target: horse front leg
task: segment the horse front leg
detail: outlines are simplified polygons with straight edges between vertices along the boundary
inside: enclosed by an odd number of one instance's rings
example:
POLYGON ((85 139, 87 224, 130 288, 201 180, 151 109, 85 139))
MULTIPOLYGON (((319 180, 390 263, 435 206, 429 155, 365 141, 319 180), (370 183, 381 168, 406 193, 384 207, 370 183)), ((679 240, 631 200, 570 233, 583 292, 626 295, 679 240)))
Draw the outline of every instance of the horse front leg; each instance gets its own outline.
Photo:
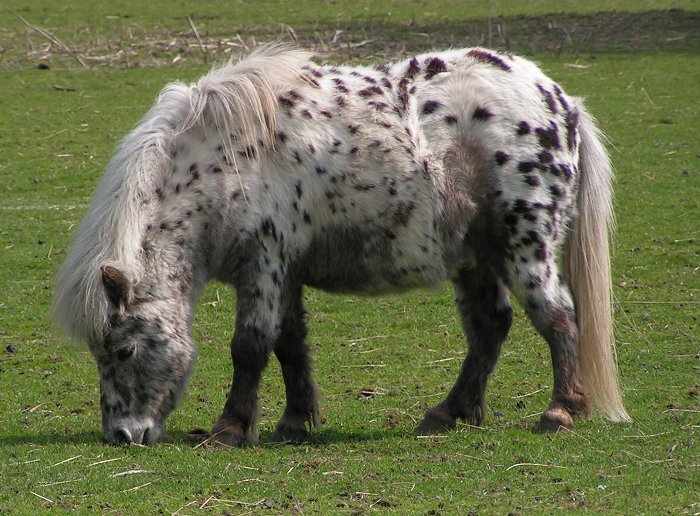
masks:
POLYGON ((500 353, 501 347, 509 331, 512 321, 512 310, 508 297, 508 291, 490 268, 480 265, 474 269, 461 269, 453 281, 456 294, 456 298, 469 348, 468 353, 456 382, 445 400, 427 411, 416 432, 423 435, 438 433, 455 427, 457 418, 477 426, 483 423, 486 413, 485 393, 488 379, 494 368, 500 353))
POLYGON ((212 439, 221 444, 236 447, 257 442, 258 438, 258 389, 262 373, 267 364, 269 355, 280 332, 280 304, 281 294, 280 289, 271 282, 267 282, 258 275, 250 274, 248 283, 237 288, 237 314, 234 334, 231 344, 231 356, 233 364, 233 378, 231 388, 222 413, 214 425, 212 439))
POLYGON ((226 446, 239 447, 246 443, 251 444, 258 441, 258 431, 257 426, 259 417, 258 406, 258 388, 262 372, 266 366, 273 340, 267 333, 253 326, 237 324, 231 344, 231 355, 234 369, 232 385, 222 413, 214 425, 212 432, 212 438, 217 442, 226 446))
POLYGON ((282 320, 281 332, 274 346, 274 351, 280 363, 286 390, 286 406, 285 411, 270 439, 274 442, 291 442, 298 443, 306 439, 310 429, 318 427, 320 422, 317 391, 312 377, 311 362, 305 340, 307 332, 301 286, 295 286, 289 290, 288 305, 282 320))

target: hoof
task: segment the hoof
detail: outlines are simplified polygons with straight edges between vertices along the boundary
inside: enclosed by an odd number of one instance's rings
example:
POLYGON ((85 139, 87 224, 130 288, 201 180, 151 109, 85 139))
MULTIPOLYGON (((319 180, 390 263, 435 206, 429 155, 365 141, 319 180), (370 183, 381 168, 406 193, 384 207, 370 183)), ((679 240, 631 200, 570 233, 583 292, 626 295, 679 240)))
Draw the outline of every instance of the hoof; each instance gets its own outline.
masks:
POLYGON ((456 425, 456 418, 451 415, 443 406, 439 405, 432 408, 427 411, 422 421, 415 430, 416 435, 433 435, 442 433, 454 429, 456 425))
POLYGON ((307 440, 309 433, 305 428, 290 428, 292 427, 281 428, 278 426, 275 431, 270 437, 268 442, 275 443, 284 443, 299 444, 307 440))
POLYGON ((269 441, 275 443, 289 443, 298 444, 307 440, 309 435, 309 431, 307 428, 307 423, 312 426, 315 422, 311 419, 307 420, 306 418, 296 418, 284 416, 278 423, 274 433, 270 436, 269 441))
POLYGON ((205 443, 211 436, 211 434, 205 430, 201 428, 195 428, 189 432, 185 433, 183 437, 185 441, 196 443, 205 443))
POLYGON ((220 419, 214 424, 209 441, 211 444, 224 446, 225 447, 242 447, 246 442, 246 433, 241 426, 241 425, 220 419))
POLYGON ((482 398, 482 402, 476 402, 466 409, 466 414, 463 419, 468 424, 477 427, 481 427, 483 424, 486 417, 486 406, 482 398))
POLYGON ((573 419, 569 412, 564 408, 560 406, 555 406, 547 409, 541 416, 539 423, 536 430, 541 433, 555 433, 563 429, 568 430, 573 429, 574 426, 573 419))

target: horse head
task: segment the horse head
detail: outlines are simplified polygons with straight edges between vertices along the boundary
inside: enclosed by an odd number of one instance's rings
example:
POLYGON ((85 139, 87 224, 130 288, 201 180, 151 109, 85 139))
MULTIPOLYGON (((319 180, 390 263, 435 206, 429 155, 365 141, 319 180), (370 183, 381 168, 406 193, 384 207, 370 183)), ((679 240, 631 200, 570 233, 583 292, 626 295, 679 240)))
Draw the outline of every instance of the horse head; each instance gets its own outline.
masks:
POLYGON ((113 444, 128 443, 153 444, 163 436, 165 419, 174 408, 185 388, 196 359, 195 348, 190 333, 188 317, 177 305, 178 300, 151 294, 147 285, 133 285, 123 272, 112 266, 102 266, 102 283, 109 303, 108 322, 99 340, 89 344, 97 363, 100 376, 100 392, 103 434, 106 441, 113 444))

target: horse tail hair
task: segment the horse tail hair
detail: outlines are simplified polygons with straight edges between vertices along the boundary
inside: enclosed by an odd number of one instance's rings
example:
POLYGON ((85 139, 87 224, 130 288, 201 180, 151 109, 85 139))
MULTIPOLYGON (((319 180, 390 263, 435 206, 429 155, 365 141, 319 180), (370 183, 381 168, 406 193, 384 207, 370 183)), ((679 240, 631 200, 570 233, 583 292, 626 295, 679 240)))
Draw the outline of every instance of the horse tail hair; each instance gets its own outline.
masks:
POLYGON ((630 421, 623 404, 616 360, 612 315, 612 286, 609 238, 615 228, 612 191, 613 170, 603 142, 604 138, 592 118, 580 104, 578 111, 580 143, 579 154, 580 187, 578 194, 578 214, 568 238, 563 263, 564 272, 571 287, 574 299, 579 333, 578 344, 579 363, 582 381, 591 399, 594 409, 613 422, 630 421))

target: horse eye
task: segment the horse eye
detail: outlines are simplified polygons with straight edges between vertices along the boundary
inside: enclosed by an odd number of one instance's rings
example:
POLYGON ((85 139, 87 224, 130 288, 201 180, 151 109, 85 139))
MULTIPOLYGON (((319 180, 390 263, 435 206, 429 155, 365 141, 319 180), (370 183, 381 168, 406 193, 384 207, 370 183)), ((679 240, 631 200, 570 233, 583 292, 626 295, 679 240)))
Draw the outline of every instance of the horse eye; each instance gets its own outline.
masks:
POLYGON ((127 346, 117 350, 116 355, 119 360, 125 360, 131 357, 135 351, 135 347, 133 346, 127 346))

